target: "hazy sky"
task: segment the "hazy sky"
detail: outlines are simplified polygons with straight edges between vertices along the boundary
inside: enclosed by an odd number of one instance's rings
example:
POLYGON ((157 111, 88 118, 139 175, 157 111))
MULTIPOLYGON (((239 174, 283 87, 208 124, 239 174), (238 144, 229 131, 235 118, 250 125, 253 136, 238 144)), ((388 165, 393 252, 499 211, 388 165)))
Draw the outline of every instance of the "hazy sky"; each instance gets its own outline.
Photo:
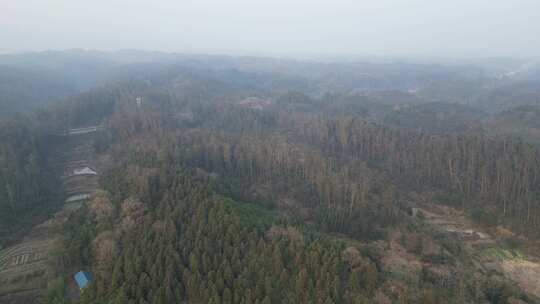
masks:
POLYGON ((453 57, 482 56, 540 56, 540 0, 314 0, 156 0, 152 1, 134 0, 0 0, 0 51, 10 51, 79 48, 111 50, 129 48, 184 52, 234 53, 277 55, 327 55, 331 54, 397 56, 449 56, 453 57))

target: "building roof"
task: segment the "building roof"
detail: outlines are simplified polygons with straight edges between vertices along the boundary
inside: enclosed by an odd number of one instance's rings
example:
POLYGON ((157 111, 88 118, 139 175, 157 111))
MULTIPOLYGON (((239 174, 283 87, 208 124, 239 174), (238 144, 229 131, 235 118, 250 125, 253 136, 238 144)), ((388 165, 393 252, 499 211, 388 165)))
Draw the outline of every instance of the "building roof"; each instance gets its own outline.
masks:
POLYGON ((92 169, 89 167, 86 167, 82 168, 74 169, 73 174, 74 175, 97 175, 97 172, 92 169))
POLYGON ((86 287, 91 281, 92 279, 92 277, 90 273, 85 271, 80 271, 75 274, 74 278, 76 282, 80 289, 82 289, 86 287))
POLYGON ((271 105, 272 102, 270 100, 264 99, 257 97, 249 97, 245 99, 238 102, 237 101, 237 105, 239 105, 243 107, 258 110, 262 110, 267 107, 271 105))
POLYGON ((98 131, 100 128, 100 126, 92 126, 88 127, 78 128, 69 129, 67 132, 68 135, 76 135, 90 133, 98 131))
POLYGON ((65 201, 65 203, 70 203, 79 201, 88 199, 90 198, 90 194, 78 194, 68 197, 65 201))

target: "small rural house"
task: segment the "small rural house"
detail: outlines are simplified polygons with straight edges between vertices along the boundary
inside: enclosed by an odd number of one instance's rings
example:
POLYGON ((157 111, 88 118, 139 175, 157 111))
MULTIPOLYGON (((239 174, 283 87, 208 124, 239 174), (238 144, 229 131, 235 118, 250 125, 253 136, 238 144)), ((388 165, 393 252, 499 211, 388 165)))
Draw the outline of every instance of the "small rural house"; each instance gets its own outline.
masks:
POLYGON ((90 198, 90 194, 77 194, 69 197, 65 200, 65 203, 72 203, 88 199, 90 198))
POLYGON ((84 271, 80 271, 75 274, 74 278, 80 290, 84 289, 91 281, 92 279, 91 273, 84 271))
POLYGON ((74 168, 73 175, 98 175, 96 171, 89 167, 83 167, 85 168, 75 169, 74 168))

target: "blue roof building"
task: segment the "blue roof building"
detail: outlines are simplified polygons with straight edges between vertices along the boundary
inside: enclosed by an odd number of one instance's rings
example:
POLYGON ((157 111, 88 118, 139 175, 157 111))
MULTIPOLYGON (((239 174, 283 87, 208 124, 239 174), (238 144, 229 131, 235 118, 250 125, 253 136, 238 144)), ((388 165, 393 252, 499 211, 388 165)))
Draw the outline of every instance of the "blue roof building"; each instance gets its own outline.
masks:
POLYGON ((79 271, 79 272, 75 274, 74 278, 76 282, 81 290, 84 288, 91 282, 92 278, 91 274, 85 271, 79 271))

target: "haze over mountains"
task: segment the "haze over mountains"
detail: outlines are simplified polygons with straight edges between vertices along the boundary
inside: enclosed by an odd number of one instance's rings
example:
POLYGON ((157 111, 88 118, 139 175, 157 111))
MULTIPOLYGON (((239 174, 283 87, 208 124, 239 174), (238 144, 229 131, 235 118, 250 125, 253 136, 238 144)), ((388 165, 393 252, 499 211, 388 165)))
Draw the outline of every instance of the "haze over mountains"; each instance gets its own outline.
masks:
MULTIPOLYGON (((410 59, 392 59, 364 61, 324 61, 232 56, 183 54, 129 50, 110 52, 77 50, 0 55, 0 72, 3 81, 0 88, 3 98, 0 113, 11 115, 16 112, 42 108, 93 88, 134 78, 140 78, 169 69, 179 69, 202 75, 218 82, 243 83, 247 82, 270 91, 281 91, 294 90, 312 97, 319 97, 325 94, 334 93, 350 96, 358 106, 362 106, 370 119, 390 121, 413 128, 427 129, 421 124, 430 119, 442 119, 438 124, 445 124, 444 119, 450 120, 448 130, 465 127, 469 123, 485 122, 490 125, 500 113, 525 105, 538 105, 540 101, 539 77, 540 65, 534 60, 517 60, 503 59, 450 61, 442 59, 416 62, 410 59)), ((514 121, 509 124, 516 124, 520 122, 514 121)))
POLYGON ((482 0, 473 2, 462 0, 448 2, 421 0, 388 0, 368 1, 336 0, 330 5, 324 0, 267 1, 231 0, 226 4, 210 0, 181 2, 164 0, 156 4, 141 0, 97 0, 90 3, 65 0, 49 0, 45 2, 8 1, 4 3, 0 23, 3 33, 2 48, 11 51, 81 48, 113 50, 122 49, 140 49, 198 53, 231 53, 239 55, 249 54, 266 56, 359 55, 375 56, 456 57, 467 58, 516 57, 521 58, 538 56, 540 45, 537 38, 540 34, 540 26, 537 16, 538 3, 534 0, 511 1, 497 0, 492 1, 482 0))
POLYGON ((458 304, 540 304, 540 25, 538 0, 466 0, 443 1, 421 0, 233 0, 161 1, 129 0, 19 0, 0 3, 0 304, 458 304))

